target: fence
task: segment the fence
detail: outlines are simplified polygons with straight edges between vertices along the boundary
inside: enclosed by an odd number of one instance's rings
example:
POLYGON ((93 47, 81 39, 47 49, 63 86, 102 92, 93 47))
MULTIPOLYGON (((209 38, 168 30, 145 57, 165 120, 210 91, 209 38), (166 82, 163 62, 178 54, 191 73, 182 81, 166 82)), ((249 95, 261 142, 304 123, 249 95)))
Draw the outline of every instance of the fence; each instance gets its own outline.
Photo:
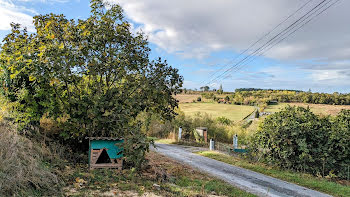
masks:
POLYGON ((217 150, 223 152, 231 153, 233 148, 234 147, 230 144, 223 143, 215 141, 215 150, 217 150))

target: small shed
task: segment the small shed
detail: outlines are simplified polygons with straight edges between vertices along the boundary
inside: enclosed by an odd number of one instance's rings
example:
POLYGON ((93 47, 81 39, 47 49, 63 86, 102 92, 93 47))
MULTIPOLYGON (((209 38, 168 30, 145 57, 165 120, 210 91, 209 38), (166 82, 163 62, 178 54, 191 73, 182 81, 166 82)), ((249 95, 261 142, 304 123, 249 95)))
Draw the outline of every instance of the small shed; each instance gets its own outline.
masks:
POLYGON ((197 127, 196 130, 197 134, 201 137, 204 142, 207 143, 207 130, 209 130, 205 127, 197 127))
POLYGON ((107 137, 88 137, 89 141, 89 168, 91 169, 102 168, 115 168, 120 170, 122 169, 123 161, 123 151, 122 144, 124 141, 124 139, 107 137))

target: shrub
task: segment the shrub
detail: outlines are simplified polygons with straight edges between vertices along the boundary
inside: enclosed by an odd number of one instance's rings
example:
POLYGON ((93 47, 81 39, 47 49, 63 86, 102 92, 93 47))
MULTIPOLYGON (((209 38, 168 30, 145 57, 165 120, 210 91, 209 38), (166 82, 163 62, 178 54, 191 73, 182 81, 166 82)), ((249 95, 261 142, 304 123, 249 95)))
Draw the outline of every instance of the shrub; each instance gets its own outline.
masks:
POLYGON ((292 107, 288 106, 283 110, 267 117, 259 127, 257 132, 253 138, 251 147, 255 150, 256 156, 262 156, 265 160, 281 167, 323 176, 330 174, 345 178, 350 160, 350 111, 343 111, 333 120, 329 117, 320 117, 314 114, 308 109, 300 107, 292 107))
MULTIPOLYGON (((229 119, 225 117, 220 117, 216 119, 205 113, 197 113, 194 117, 186 116, 182 111, 178 110, 176 111, 178 114, 174 120, 170 121, 161 121, 160 116, 154 115, 147 116, 149 115, 144 114, 137 119, 144 122, 142 129, 143 133, 145 133, 149 136, 161 138, 165 138, 169 136, 170 132, 177 131, 180 126, 182 127, 182 135, 183 139, 192 140, 197 140, 194 131, 197 127, 208 127, 208 139, 212 138, 217 141, 227 143, 232 143, 232 138, 234 134, 238 134, 240 141, 240 143, 246 145, 251 134, 252 133, 250 125, 252 124, 252 121, 246 122, 247 121, 235 123, 229 119)), ((256 127, 253 128, 254 132, 256 127)))
POLYGON ((340 177, 348 178, 349 174, 348 169, 350 166, 350 110, 342 110, 334 120, 332 128, 332 132, 329 139, 330 149, 330 156, 333 156, 333 159, 331 161, 331 166, 335 173, 340 177))
POLYGON ((197 100, 199 102, 201 102, 201 97, 198 97, 197 100))
POLYGON ((216 95, 212 92, 208 93, 203 93, 200 95, 206 99, 213 99, 215 96, 216 95))
POLYGON ((218 117, 216 120, 220 123, 227 126, 231 125, 233 122, 233 121, 223 116, 222 117, 218 117))
POLYGON ((255 113, 254 117, 257 118, 259 118, 259 110, 256 110, 255 113))
POLYGON ((229 142, 231 141, 228 136, 227 127, 221 124, 217 124, 219 123, 209 115, 205 113, 197 113, 191 122, 192 122, 192 128, 194 129, 197 127, 207 127, 208 131, 208 139, 212 138, 215 140, 225 142, 229 142))

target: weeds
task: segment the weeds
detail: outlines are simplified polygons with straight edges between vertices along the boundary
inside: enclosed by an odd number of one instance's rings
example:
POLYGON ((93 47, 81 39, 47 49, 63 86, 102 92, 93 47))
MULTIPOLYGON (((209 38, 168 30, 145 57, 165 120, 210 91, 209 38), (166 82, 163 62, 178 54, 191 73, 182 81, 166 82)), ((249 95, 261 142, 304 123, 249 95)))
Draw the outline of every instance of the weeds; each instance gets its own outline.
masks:
POLYGON ((44 162, 43 155, 39 146, 28 139, 17 134, 15 129, 10 125, 8 123, 0 122, 0 196, 11 196, 15 195, 24 196, 31 195, 36 196, 52 194, 56 195, 60 193, 60 182, 58 176, 51 172, 48 164, 44 162))

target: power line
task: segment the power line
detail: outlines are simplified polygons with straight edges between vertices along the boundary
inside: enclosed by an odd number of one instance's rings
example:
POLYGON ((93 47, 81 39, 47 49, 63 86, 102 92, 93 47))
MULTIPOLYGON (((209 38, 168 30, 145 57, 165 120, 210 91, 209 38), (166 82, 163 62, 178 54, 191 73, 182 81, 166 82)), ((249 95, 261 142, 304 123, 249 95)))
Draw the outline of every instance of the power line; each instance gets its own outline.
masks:
POLYGON ((327 0, 323 0, 309 11, 301 17, 286 28, 284 29, 269 40, 263 45, 261 46, 252 53, 248 55, 240 61, 234 65, 230 68, 225 71, 220 75, 215 78, 213 79, 215 80, 210 81, 209 84, 213 81, 220 78, 221 77, 231 70, 235 67, 236 67, 240 64, 248 59, 252 56, 259 52, 260 50, 266 46, 270 45, 270 43, 279 37, 282 33, 287 31, 292 27, 296 25, 297 23, 314 10, 325 2, 327 0))
MULTIPOLYGON (((264 54, 272 48, 280 43, 290 36, 303 27, 313 20, 315 18, 337 3, 341 0, 337 0, 331 4, 320 12, 308 20, 296 29, 288 34, 288 35, 284 37, 276 43, 275 43, 268 48, 264 51, 262 52, 257 56, 253 56, 253 59, 249 60, 250 61, 245 63, 248 63, 256 59, 256 57, 264 55, 264 54)), ((244 66, 242 65, 239 66, 241 67, 237 67, 237 68, 234 72, 238 71, 239 70, 244 66)), ((333 0, 330 0, 330 1, 319 9, 318 10, 322 9, 324 7, 333 0)), ((303 21, 305 21, 304 19, 303 21)))
MULTIPOLYGON (((253 55, 255 56, 251 56, 243 63, 247 63, 246 64, 252 61, 258 57, 263 55, 264 54, 272 48, 283 41, 288 37, 290 36, 307 24, 312 20, 321 14, 339 1, 341 0, 337 0, 334 2, 326 8, 322 10, 322 11, 315 15, 310 19, 298 27, 296 26, 290 29, 289 34, 278 41, 270 45, 265 47, 260 51, 256 54, 253 55), (292 31, 295 27, 297 27, 298 28, 293 31, 292 31), (291 30, 292 32, 290 32, 291 30)), ((310 15, 306 18, 305 18, 300 22, 303 22, 311 16, 320 10, 333 0, 331 0, 327 2, 327 3, 320 7, 310 15)), ((243 67, 242 63, 240 66, 239 64, 233 72, 235 72, 239 70, 243 67)), ((286 35, 288 32, 286 32, 282 34, 282 36, 286 35)), ((232 71, 233 68, 232 68, 228 71, 232 71)), ((227 74, 226 76, 223 78, 226 78, 227 74)), ((300 24, 299 22, 298 26, 300 24)))
POLYGON ((276 42, 278 43, 272 44, 277 40, 282 36, 283 36, 294 29, 297 26, 311 16, 321 9, 333 0, 326 2, 326 0, 323 0, 318 4, 301 17, 282 31, 276 35, 263 45, 250 54, 248 55, 243 59, 232 66, 220 75, 207 83, 209 84, 223 76, 228 72, 235 68, 236 66, 236 68, 242 63, 248 60, 253 56, 257 54, 262 53, 262 51, 273 44, 273 46, 268 49, 269 50, 274 46, 282 41, 288 37, 315 18, 316 17, 332 6, 340 0, 338 0, 323 10, 306 22, 301 26, 280 40, 276 42))
MULTIPOLYGON (((286 18, 278 24, 271 30, 265 34, 256 41, 253 43, 246 49, 237 56, 234 59, 227 63, 228 64, 219 69, 215 71, 213 71, 215 72, 208 77, 209 78, 211 78, 222 70, 228 66, 232 63, 242 55, 249 51, 250 49, 258 43, 269 35, 284 23, 292 17, 307 5, 314 0, 309 0, 286 18)), ((204 81, 200 82, 202 83, 206 82, 204 81)))

